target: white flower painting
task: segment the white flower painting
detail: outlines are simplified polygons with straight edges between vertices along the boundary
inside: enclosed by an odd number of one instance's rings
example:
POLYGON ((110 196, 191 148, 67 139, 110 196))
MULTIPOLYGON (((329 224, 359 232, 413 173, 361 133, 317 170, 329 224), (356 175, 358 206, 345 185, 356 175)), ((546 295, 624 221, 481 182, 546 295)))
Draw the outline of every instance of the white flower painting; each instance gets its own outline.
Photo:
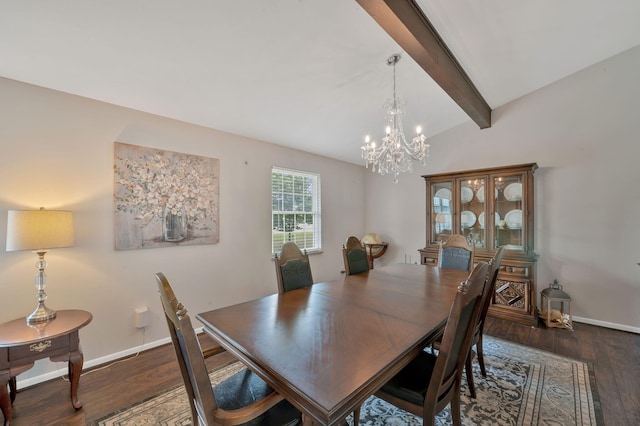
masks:
POLYGON ((180 245, 214 244, 219 242, 219 159, 180 153, 115 142, 114 159, 115 249, 153 248, 180 245))

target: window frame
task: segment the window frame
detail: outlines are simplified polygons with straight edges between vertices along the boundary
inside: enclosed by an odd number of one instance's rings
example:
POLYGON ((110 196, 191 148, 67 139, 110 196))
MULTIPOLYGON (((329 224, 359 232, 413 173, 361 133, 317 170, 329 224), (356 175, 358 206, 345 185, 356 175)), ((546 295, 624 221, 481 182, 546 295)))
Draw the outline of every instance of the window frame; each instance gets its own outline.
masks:
POLYGON ((272 234, 271 239, 272 255, 279 253, 282 243, 293 240, 291 235, 301 231, 291 230, 286 230, 288 225, 298 227, 297 216, 304 215, 312 215, 312 234, 311 247, 309 247, 305 232, 303 230, 303 243, 299 244, 300 238, 293 238, 299 246, 301 250, 305 250, 309 254, 322 252, 321 189, 321 174, 276 166, 271 167, 271 192, 272 208, 271 212, 272 234), (293 176, 292 192, 284 192, 284 181, 279 191, 274 191, 274 176, 275 172, 284 176, 293 176), (312 185, 310 194, 302 188, 302 192, 296 190, 296 179, 311 179, 312 185), (275 215, 294 215, 293 222, 288 224, 286 220, 276 222, 275 215), (305 208, 305 197, 311 196, 311 209, 305 208), (302 203, 302 209, 295 209, 295 200, 302 203), (291 202, 292 210, 286 210, 285 202, 291 202), (285 236, 278 243, 275 236, 279 234, 285 236), (280 209, 274 209, 276 203, 281 201, 280 209), (278 195, 282 198, 278 202, 274 197, 278 195))

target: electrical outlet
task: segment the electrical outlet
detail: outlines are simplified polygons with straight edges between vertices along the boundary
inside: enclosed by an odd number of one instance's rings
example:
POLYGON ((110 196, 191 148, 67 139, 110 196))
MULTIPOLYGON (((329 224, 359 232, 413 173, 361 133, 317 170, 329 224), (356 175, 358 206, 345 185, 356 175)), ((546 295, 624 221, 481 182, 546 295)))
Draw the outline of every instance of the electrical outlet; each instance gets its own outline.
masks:
POLYGON ((148 326, 150 322, 150 315, 149 311, 147 307, 141 307, 134 310, 134 323, 137 328, 144 328, 148 326))

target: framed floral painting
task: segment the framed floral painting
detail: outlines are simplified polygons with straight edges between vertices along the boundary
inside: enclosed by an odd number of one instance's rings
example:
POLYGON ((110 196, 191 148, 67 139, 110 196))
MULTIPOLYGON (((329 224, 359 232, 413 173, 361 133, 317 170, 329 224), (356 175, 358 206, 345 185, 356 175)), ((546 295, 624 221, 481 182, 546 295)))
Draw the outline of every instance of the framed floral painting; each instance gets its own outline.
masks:
POLYGON ((126 249, 154 248, 181 245, 214 244, 219 242, 219 159, 211 158, 115 142, 114 157, 115 249, 126 249))

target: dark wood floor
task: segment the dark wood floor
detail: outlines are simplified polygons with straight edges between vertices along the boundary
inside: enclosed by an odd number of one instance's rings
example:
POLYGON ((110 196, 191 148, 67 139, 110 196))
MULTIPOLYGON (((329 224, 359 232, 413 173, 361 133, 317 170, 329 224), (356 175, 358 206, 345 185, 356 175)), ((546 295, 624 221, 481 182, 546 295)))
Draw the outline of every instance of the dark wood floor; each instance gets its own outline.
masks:
MULTIPOLYGON (((79 396, 85 403, 84 408, 76 412, 69 403, 69 384, 60 378, 19 391, 14 406, 14 426, 29 425, 85 425, 96 419, 157 394, 182 383, 173 349, 169 346, 163 346, 142 353, 136 357, 104 369, 83 375, 80 384, 79 396)), ((533 328, 501 320, 488 318, 486 333, 518 343, 535 347, 566 356, 590 362, 594 365, 596 380, 606 425, 640 425, 640 335, 593 326, 575 323, 573 332, 559 329, 533 328)), ((222 353, 209 359, 208 363, 211 368, 232 361, 230 354, 222 353)), ((211 342, 204 340, 205 346, 211 342)))

